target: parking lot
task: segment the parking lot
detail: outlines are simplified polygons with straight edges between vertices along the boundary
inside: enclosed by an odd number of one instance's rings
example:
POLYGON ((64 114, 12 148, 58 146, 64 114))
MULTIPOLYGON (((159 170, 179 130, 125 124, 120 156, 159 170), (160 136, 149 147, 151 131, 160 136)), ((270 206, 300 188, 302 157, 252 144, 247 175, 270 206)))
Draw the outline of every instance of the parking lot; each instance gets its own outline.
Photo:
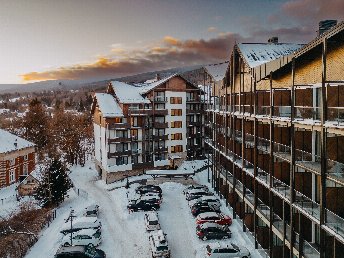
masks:
MULTIPOLYGON (((99 218, 102 223, 102 242, 99 247, 106 253, 107 257, 114 258, 130 257, 137 258, 151 257, 150 245, 148 239, 149 233, 145 231, 144 216, 145 212, 135 212, 129 213, 127 209, 128 199, 135 197, 135 188, 139 184, 132 184, 128 190, 121 186, 121 182, 116 184, 106 185, 101 181, 97 180, 95 171, 86 167, 77 167, 72 170, 71 177, 76 187, 81 189, 88 193, 87 198, 73 195, 73 199, 69 200, 66 205, 63 204, 58 212, 59 218, 54 221, 50 228, 46 229, 40 239, 32 248, 26 257, 31 257, 35 258, 43 253, 48 257, 53 257, 61 242, 62 236, 58 232, 64 222, 64 218, 68 217, 70 206, 78 212, 82 210, 91 203, 95 203, 100 206, 99 213, 99 218)), ((205 257, 205 248, 208 242, 215 242, 218 240, 211 240, 203 241, 197 238, 195 229, 196 227, 195 219, 191 214, 190 209, 183 193, 185 185, 173 182, 164 182, 159 181, 162 192, 162 203, 160 209, 157 211, 162 230, 167 234, 167 238, 172 258, 205 257)), ((251 251, 251 257, 261 257, 255 249, 254 251, 254 246, 247 233, 243 233, 238 222, 233 219, 233 223, 230 227, 233 237, 228 240, 219 240, 226 242, 233 242, 237 244, 246 246, 251 251)), ((195 182, 202 183, 206 183, 206 171, 198 174, 194 177, 195 182)), ((221 210, 232 217, 229 209, 222 203, 221 210)))

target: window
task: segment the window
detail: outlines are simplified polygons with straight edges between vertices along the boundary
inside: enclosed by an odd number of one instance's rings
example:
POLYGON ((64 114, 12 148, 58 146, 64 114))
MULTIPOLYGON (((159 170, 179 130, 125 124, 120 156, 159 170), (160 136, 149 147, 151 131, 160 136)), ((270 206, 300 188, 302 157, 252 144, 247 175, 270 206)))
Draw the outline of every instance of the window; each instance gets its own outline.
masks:
POLYGON ((174 145, 176 146, 171 146, 171 153, 183 152, 183 146, 181 145, 174 145))
POLYGON ((165 134, 165 129, 155 129, 155 135, 158 136, 164 136, 165 134))
POLYGON ((120 157, 116 158, 116 165, 124 165, 128 164, 128 157, 124 156, 122 157, 120 157))
POLYGON ((15 159, 12 159, 8 162, 10 162, 10 166, 16 165, 15 164, 15 159))
POLYGON ((173 104, 182 104, 182 97, 170 97, 170 103, 173 104))
POLYGON ((158 104, 155 104, 154 107, 156 110, 164 110, 165 108, 165 104, 160 104, 162 103, 158 104))
POLYGON ((154 122, 157 123, 164 123, 165 121, 165 117, 163 116, 158 116, 154 118, 154 122))
POLYGON ((131 132, 131 137, 132 139, 136 139, 137 141, 138 137, 138 130, 136 129, 132 129, 131 132))
POLYGON ((23 167, 23 175, 28 175, 28 164, 24 164, 23 167))
POLYGON ((132 142, 131 145, 131 149, 133 153, 137 153, 138 151, 138 142, 132 142))
POLYGON ((182 140, 182 133, 174 133, 176 134, 171 134, 171 140, 182 140))
POLYGON ((171 116, 182 116, 182 109, 172 109, 171 112, 171 116))
POLYGON ((12 168, 9 172, 9 182, 11 183, 15 182, 15 170, 13 169, 12 168))
POLYGON ((116 151, 119 152, 127 151, 128 149, 128 143, 119 143, 117 144, 116 145, 116 151))
POLYGON ((28 154, 24 155, 24 160, 27 161, 28 159, 28 154))
POLYGON ((118 117, 115 117, 114 119, 114 123, 122 123, 122 118, 118 117))
POLYGON ((135 155, 131 157, 131 160, 132 164, 137 164, 138 162, 138 157, 139 156, 135 155))
POLYGON ((164 160, 166 160, 166 154, 164 153, 158 153, 160 154, 155 154, 155 161, 164 160))
POLYGON ((138 117, 131 117, 131 126, 136 127, 138 127, 138 117))
POLYGON ((171 122, 171 128, 182 128, 182 122, 180 121, 173 121, 175 122, 171 122))
POLYGON ((116 137, 121 138, 128 138, 128 131, 126 130, 116 130, 116 137))

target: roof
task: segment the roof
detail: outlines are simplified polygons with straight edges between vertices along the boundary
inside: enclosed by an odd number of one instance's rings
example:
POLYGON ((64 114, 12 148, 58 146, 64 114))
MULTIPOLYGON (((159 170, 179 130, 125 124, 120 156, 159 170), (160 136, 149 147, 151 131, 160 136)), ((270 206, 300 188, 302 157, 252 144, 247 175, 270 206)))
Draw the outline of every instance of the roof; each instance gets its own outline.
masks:
POLYGON ((95 93, 95 97, 97 101, 99 108, 104 118, 105 117, 122 117, 123 115, 122 109, 121 108, 118 104, 113 96, 109 94, 105 93, 95 93))
POLYGON ((161 85, 162 84, 175 77, 179 75, 177 74, 172 74, 172 75, 157 81, 149 84, 145 86, 142 86, 141 89, 140 93, 143 94, 145 94, 150 91, 156 87, 161 85))
POLYGON ((2 129, 0 129, 0 153, 6 153, 18 150, 35 146, 35 144, 26 140, 11 133, 2 129), (16 142, 16 146, 15 144, 16 142))
POLYGON ((118 81, 112 81, 111 84, 117 98, 120 103, 130 104, 139 103, 150 103, 149 99, 143 97, 140 93, 142 89, 142 87, 133 86, 133 85, 118 81))
POLYGON ((303 44, 285 43, 238 43, 237 47, 242 56, 245 60, 248 65, 252 68, 263 64, 279 58, 283 56, 289 55, 295 52, 303 46, 303 44))
POLYGON ((207 70, 207 71, 213 78, 215 81, 219 81, 223 79, 225 76, 229 63, 229 61, 226 61, 226 62, 215 64, 207 65, 203 67, 207 70))

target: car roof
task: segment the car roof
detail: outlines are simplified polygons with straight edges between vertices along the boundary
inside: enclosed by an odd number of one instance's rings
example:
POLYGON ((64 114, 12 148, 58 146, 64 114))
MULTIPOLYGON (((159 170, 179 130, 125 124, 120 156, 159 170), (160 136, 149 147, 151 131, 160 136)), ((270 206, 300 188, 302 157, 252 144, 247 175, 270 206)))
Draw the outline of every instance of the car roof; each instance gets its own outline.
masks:
POLYGON ((213 201, 217 200, 215 201, 220 201, 216 196, 212 195, 211 196, 205 195, 207 196, 203 196, 198 199, 198 200, 202 199, 200 200, 215 200, 213 201))
POLYGON ((236 249, 236 247, 239 247, 241 250, 243 247, 239 245, 234 244, 236 245, 234 246, 233 247, 232 243, 220 242, 214 242, 216 243, 212 243, 208 244, 210 248, 214 249, 219 248, 231 248, 236 249))
POLYGON ((147 216, 150 221, 154 221, 158 220, 158 216, 157 213, 153 212, 149 212, 145 214, 147 215, 147 216))
POLYGON ((97 230, 92 228, 88 228, 90 229, 82 229, 72 234, 79 235, 92 235, 97 232, 97 230))
POLYGON ((94 204, 92 205, 91 205, 85 208, 86 211, 95 210, 96 210, 100 207, 98 205, 94 204))
POLYGON ((161 230, 156 230, 158 231, 153 231, 151 234, 152 237, 154 242, 155 242, 155 245, 164 246, 168 246, 167 240, 163 231, 161 230))
POLYGON ((206 213, 202 213, 197 216, 202 219, 203 218, 211 217, 216 216, 218 216, 219 218, 220 214, 219 213, 213 212, 204 212, 206 213))

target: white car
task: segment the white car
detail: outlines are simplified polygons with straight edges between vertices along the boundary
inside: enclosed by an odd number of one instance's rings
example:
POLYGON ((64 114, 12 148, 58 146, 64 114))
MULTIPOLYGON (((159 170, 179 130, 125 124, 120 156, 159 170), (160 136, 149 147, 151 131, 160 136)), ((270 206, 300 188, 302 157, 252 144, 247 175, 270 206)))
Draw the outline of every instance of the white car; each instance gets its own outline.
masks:
POLYGON ((83 215, 86 217, 97 217, 98 215, 99 210, 99 206, 95 204, 93 205, 91 205, 86 208, 85 207, 85 211, 83 215))
POLYGON ((77 245, 81 245, 86 246, 90 244, 94 246, 98 246, 101 242, 101 233, 99 229, 98 230, 90 229, 83 229, 76 232, 72 233, 72 237, 71 234, 69 234, 65 235, 62 240, 62 245, 64 246, 68 246, 73 245, 73 246, 77 245))
POLYGON ((150 244, 152 257, 154 258, 158 257, 159 258, 169 258, 170 256, 170 250, 168 246, 168 241, 167 243, 166 234, 161 230, 157 230, 159 231, 152 231, 150 234, 149 238, 149 242, 150 244))
POLYGON ((195 189, 199 189, 208 190, 208 187, 204 185, 190 185, 183 190, 183 194, 186 195, 188 191, 195 189))
POLYGON ((78 231, 82 229, 101 229, 101 222, 96 218, 98 217, 82 217, 78 218, 75 218, 72 222, 72 228, 70 221, 66 222, 63 226, 61 231, 60 232, 64 234, 68 234, 69 233, 78 231))
POLYGON ((185 191, 185 193, 186 197, 191 194, 195 194, 203 192, 209 192, 209 189, 207 188, 194 188, 196 189, 192 189, 185 191))
POLYGON ((212 243, 206 246, 206 256, 204 257, 218 258, 239 257, 243 258, 247 258, 251 257, 249 252, 247 248, 240 246, 238 246, 232 243, 227 243, 215 242, 217 243, 212 243))
POLYGON ((145 225, 147 231, 160 230, 161 227, 160 226, 157 213, 153 212, 148 212, 150 213, 146 213, 144 217, 145 225))

